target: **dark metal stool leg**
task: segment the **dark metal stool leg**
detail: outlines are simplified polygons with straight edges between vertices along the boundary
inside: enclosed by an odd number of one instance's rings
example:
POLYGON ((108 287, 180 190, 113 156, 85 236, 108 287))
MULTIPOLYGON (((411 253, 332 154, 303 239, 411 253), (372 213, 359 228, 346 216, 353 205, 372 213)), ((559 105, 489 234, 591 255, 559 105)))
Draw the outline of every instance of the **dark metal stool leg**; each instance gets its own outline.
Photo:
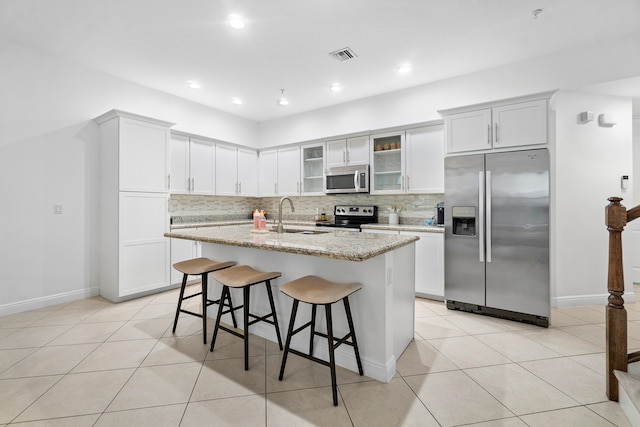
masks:
POLYGON ((181 308, 181 306, 183 299, 188 275, 187 274, 183 274, 183 278, 181 288, 178 304, 174 321, 173 328, 173 333, 175 333, 181 308))
POLYGON ((201 278, 202 294, 202 309, 203 331, 203 344, 207 344, 207 327, 206 329, 207 319, 208 297, 207 298, 208 290, 208 273, 203 273, 201 278))
MULTIPOLYGON (((222 304, 219 304, 217 317, 216 318, 216 322, 214 327, 214 331, 210 348, 210 352, 212 352, 214 348, 218 330, 219 327, 223 309, 224 308, 222 304)), ((223 301, 225 297, 229 293, 229 289, 227 286, 223 286, 221 297, 220 301, 223 301)))
POLYGON ((343 300, 347 317, 349 327, 352 341, 356 358, 359 373, 362 377, 363 373, 363 370, 358 348, 355 331, 352 318, 350 307, 347 296, 343 300))
POLYGON ((243 300, 244 308, 243 306, 244 330, 244 359, 245 371, 249 370, 248 369, 248 364, 249 342, 249 314, 250 286, 245 286, 243 289, 243 300))
POLYGON ((265 283, 267 290, 269 300, 273 319, 274 325, 276 330, 277 338, 280 350, 283 350, 283 348, 280 331, 279 324, 277 317, 273 296, 269 279, 265 283))
POLYGON ((327 325, 327 333, 329 356, 329 365, 331 372, 331 376, 333 399, 334 406, 338 406, 337 391, 336 370, 335 365, 334 344, 332 323, 331 304, 325 304, 325 308, 327 325))
POLYGON ((315 334, 315 330, 316 314, 317 306, 316 304, 312 304, 311 325, 310 334, 310 338, 309 355, 313 357, 313 351, 315 334))
POLYGON ((299 301, 294 298, 292 309, 288 330, 283 354, 279 376, 279 380, 282 381, 290 345, 296 317, 299 301))
MULTIPOLYGON (((237 321, 235 316, 232 302, 230 292, 227 295, 228 306, 230 310, 232 321, 234 328, 237 328, 237 321)), ((220 304, 224 305, 224 301, 221 296, 220 303, 220 304)))

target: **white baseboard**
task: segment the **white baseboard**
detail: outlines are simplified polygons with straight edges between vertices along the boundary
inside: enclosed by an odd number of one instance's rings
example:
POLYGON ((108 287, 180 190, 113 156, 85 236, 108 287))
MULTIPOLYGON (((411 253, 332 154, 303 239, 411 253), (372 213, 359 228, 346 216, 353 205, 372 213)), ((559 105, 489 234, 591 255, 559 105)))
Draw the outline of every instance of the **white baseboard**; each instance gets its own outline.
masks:
POLYGON ((54 305, 69 302, 99 295, 99 287, 92 287, 90 288, 84 289, 42 297, 1 305, 0 306, 0 316, 18 313, 30 310, 43 308, 54 305))
MULTIPOLYGON (((559 307, 557 308, 593 305, 598 305, 607 306, 609 293, 602 293, 604 294, 570 296, 558 297, 553 297, 551 302, 553 307, 559 307)), ((626 292, 623 297, 625 303, 630 303, 635 302, 635 293, 631 292, 626 292)))

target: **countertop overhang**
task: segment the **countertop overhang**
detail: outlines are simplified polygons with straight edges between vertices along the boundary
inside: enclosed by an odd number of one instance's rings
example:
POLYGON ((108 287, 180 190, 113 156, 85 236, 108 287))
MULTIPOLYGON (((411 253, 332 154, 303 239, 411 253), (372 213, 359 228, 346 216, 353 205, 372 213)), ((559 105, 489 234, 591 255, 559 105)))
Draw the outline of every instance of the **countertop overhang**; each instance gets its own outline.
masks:
MULTIPOLYGON (((323 230, 322 234, 278 233, 271 231, 264 233, 252 233, 252 225, 240 225, 236 226, 185 228, 172 228, 171 232, 163 234, 165 237, 191 240, 212 243, 291 253, 352 261, 363 261, 412 243, 420 239, 416 236, 404 235, 373 234, 350 231, 323 230)), ((286 228, 303 231, 308 230, 318 231, 316 227, 290 226, 286 228)))

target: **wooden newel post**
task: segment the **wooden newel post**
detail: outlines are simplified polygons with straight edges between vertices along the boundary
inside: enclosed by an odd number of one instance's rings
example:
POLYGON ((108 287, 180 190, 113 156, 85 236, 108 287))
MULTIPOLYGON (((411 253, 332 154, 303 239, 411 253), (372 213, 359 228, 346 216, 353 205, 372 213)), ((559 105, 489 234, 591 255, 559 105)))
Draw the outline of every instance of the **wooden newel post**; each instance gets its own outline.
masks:
POLYGON ((606 329, 607 351, 606 357, 607 369, 607 395, 610 400, 618 401, 618 382, 613 372, 614 370, 627 371, 628 352, 627 347, 627 313, 624 307, 624 301, 622 296, 624 292, 624 281, 622 255, 622 232, 627 222, 627 209, 621 204, 622 198, 616 197, 608 198, 609 204, 605 209, 605 223, 609 232, 608 284, 609 295, 606 310, 606 329))

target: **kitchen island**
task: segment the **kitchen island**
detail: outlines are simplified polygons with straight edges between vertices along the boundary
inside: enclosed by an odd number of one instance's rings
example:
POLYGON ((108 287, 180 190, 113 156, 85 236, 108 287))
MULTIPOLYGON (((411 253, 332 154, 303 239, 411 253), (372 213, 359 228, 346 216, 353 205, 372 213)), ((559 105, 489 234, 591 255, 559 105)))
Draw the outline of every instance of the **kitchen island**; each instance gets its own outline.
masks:
MULTIPOLYGON (((202 241, 202 256, 218 260, 231 260, 266 271, 280 271, 283 275, 271 283, 276 286, 306 275, 315 275, 338 282, 360 282, 363 288, 350 297, 351 306, 365 376, 387 383, 396 372, 396 361, 413 338, 414 330, 414 243, 418 238, 413 236, 383 235, 344 231, 317 230, 312 228, 293 230, 280 234, 273 232, 261 234, 252 233, 252 226, 241 225, 216 228, 177 229, 165 234, 165 237, 202 241)), ((274 292, 280 328, 284 336, 291 312, 292 300, 280 292, 274 292)), ((268 312, 268 301, 264 287, 252 288, 251 311, 257 314, 268 312)), ((336 364, 357 371, 353 349, 347 345, 336 349, 336 364)), ((347 333, 347 323, 343 308, 339 304, 334 311, 334 329, 336 336, 347 333)), ((271 326, 258 323, 251 326, 250 332, 276 342, 275 332, 271 326)), ((303 351, 308 348, 308 335, 301 333, 293 338, 292 347, 303 351)), ((321 340, 314 347, 314 355, 328 359, 326 340, 321 340)), ((300 304, 297 327, 310 316, 310 305, 300 304)), ((220 285, 211 279, 210 296, 218 296, 221 291, 220 285)), ((317 329, 326 332, 324 314, 318 313, 317 329)), ((241 296, 232 292, 232 299, 239 304, 241 296)))

